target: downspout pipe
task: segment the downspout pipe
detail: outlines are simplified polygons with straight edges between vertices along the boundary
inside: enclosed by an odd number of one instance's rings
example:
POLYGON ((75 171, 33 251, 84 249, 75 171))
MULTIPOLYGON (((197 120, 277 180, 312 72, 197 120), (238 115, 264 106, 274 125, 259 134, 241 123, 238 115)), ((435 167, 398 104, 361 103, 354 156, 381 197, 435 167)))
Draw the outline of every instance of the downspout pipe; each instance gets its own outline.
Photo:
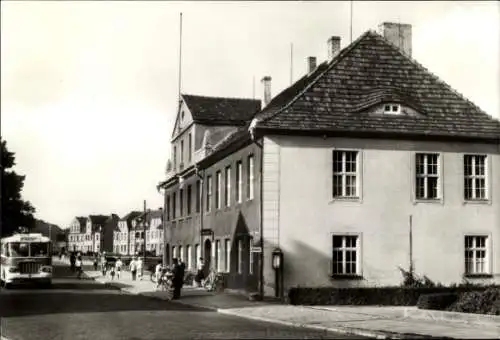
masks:
POLYGON ((259 281, 259 294, 262 299, 264 296, 264 250, 263 227, 263 157, 264 153, 263 146, 263 140, 260 144, 258 141, 255 132, 255 125, 257 124, 257 120, 255 117, 251 122, 249 130, 252 142, 260 148, 260 152, 259 179, 260 188, 259 197, 259 224, 260 222, 259 230, 261 250, 260 255, 259 281))
MULTIPOLYGON (((199 239, 200 253, 205 260, 206 254, 202 253, 204 252, 204 248, 202 242, 203 238, 202 237, 203 224, 204 216, 203 195, 204 197, 204 178, 205 174, 204 171, 200 170, 198 164, 195 164, 195 173, 200 180, 200 190, 199 194, 200 208, 200 220, 199 239)), ((196 264, 197 262, 200 259, 196 259, 196 264)), ((197 254, 194 255, 197 256, 197 254)))

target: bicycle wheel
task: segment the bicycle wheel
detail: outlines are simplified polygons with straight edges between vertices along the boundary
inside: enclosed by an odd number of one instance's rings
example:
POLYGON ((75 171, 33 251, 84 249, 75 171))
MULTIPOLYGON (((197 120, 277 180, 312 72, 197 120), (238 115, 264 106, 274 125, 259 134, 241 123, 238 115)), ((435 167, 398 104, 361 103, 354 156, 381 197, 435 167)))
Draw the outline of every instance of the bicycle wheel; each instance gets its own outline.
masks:
POLYGON ((157 278, 155 274, 156 273, 151 272, 153 273, 150 273, 150 278, 151 282, 156 283, 157 283, 157 278))

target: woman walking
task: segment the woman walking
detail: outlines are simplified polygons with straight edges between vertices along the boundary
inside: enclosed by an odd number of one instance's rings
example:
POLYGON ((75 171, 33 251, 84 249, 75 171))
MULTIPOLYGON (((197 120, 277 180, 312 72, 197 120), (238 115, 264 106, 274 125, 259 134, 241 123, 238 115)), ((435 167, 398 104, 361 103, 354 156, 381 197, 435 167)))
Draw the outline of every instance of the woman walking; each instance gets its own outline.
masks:
POLYGON ((79 253, 75 261, 75 267, 78 279, 81 279, 82 269, 82 257, 79 253))

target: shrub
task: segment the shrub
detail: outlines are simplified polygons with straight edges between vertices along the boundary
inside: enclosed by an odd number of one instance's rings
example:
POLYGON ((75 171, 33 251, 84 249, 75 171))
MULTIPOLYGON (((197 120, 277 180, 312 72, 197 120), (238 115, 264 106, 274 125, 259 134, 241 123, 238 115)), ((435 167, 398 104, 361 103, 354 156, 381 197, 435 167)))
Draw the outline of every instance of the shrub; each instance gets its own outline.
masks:
POLYGON ((474 290, 481 291, 487 288, 479 286, 472 286, 470 287, 457 287, 453 288, 445 287, 384 287, 362 288, 348 288, 320 287, 316 288, 298 287, 291 288, 288 292, 288 303, 295 305, 371 305, 416 306, 420 295, 438 293, 455 293, 457 294, 474 290))
POLYGON ((466 292, 461 295, 458 300, 451 305, 446 309, 449 311, 471 313, 487 314, 494 315, 500 315, 500 288, 496 287, 491 287, 483 291, 478 291, 466 292))
POLYGON ((457 293, 450 292, 448 293, 444 293, 424 294, 420 296, 417 302, 417 307, 420 309, 443 310, 450 306, 452 304, 459 298, 457 293))

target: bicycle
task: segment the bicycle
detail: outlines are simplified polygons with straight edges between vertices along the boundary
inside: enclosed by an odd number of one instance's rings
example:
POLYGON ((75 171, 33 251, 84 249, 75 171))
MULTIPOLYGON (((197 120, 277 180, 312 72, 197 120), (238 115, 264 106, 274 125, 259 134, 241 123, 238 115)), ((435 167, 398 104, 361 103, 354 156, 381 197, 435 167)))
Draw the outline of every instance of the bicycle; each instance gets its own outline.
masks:
POLYGON ((173 298, 174 291, 173 280, 173 276, 171 272, 167 272, 162 274, 159 285, 160 291, 166 292, 165 296, 166 300, 172 300, 173 298))
POLYGON ((215 271, 216 270, 211 270, 207 278, 203 284, 204 289, 205 289, 210 292, 215 291, 219 292, 223 290, 224 289, 223 282, 223 278, 222 274, 215 271))

